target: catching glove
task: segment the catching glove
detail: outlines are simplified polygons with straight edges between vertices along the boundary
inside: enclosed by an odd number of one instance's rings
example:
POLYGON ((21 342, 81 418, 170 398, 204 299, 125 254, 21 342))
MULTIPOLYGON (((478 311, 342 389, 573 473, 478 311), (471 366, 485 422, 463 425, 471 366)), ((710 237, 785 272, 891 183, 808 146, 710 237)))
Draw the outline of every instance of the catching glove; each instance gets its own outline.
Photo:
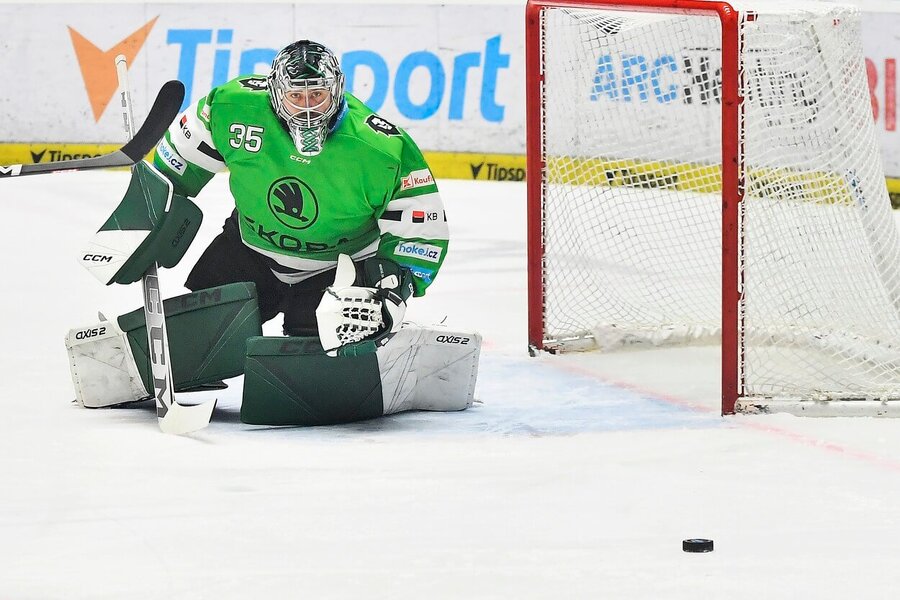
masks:
POLYGON ((364 284, 376 290, 376 297, 382 302, 382 314, 385 333, 394 333, 400 329, 406 309, 406 300, 414 293, 414 286, 411 273, 408 269, 389 259, 377 257, 367 258, 363 263, 363 270, 364 284))
POLYGON ((334 284, 327 288, 316 310, 319 337, 325 351, 331 354, 339 347, 365 340, 371 340, 378 344, 385 341, 400 328, 406 306, 405 301, 413 292, 412 276, 408 270, 388 259, 374 258, 367 259, 362 265, 362 277, 366 286, 355 286, 356 268, 348 255, 339 255, 334 284))

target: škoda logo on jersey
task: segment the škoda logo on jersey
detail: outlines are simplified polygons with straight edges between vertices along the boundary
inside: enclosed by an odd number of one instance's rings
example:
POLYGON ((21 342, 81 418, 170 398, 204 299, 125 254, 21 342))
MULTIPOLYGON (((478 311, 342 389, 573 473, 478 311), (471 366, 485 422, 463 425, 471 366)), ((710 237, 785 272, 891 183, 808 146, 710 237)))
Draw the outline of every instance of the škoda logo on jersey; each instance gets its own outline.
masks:
POLYGON ((431 173, 428 169, 424 169, 411 172, 406 176, 401 179, 401 190, 407 190, 426 186, 434 184, 434 179, 431 173))
POLYGON ((295 177, 289 176, 278 179, 271 184, 267 197, 268 205, 272 213, 279 222, 292 229, 299 230, 309 228, 318 218, 318 201, 314 192, 306 183, 295 177))

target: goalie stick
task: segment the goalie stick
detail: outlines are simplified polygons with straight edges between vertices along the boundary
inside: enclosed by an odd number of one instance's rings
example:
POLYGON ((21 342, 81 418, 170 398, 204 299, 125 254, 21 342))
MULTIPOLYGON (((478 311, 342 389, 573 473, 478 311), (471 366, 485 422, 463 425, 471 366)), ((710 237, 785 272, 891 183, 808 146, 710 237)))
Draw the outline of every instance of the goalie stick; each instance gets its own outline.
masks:
MULTIPOLYGON (((142 277, 144 311, 148 340, 148 350, 159 426, 164 433, 185 434, 204 428, 208 425, 216 403, 216 399, 197 405, 184 405, 177 402, 174 395, 174 387, 162 295, 159 287, 157 266, 155 262, 142 277)), ((177 83, 177 89, 173 86, 177 101, 166 105, 167 112, 159 117, 162 128, 156 127, 152 134, 147 134, 147 139, 153 138, 147 149, 139 151, 132 164, 137 162, 157 143, 176 116, 183 100, 184 88, 180 82, 168 82, 161 90, 154 108, 170 83, 177 83)), ((118 55, 115 60, 125 127, 127 134, 132 137, 130 143, 137 139, 141 133, 134 134, 134 125, 128 81, 126 60, 124 56, 118 55)), ((150 121, 153 114, 152 108, 142 130, 150 121)))
POLYGON ((0 178, 42 174, 69 171, 131 166, 137 163, 155 147, 179 112, 185 95, 184 85, 179 81, 173 80, 165 83, 161 88, 142 126, 136 133, 130 132, 132 136, 127 143, 116 151, 96 157, 32 164, 18 164, 6 166, 0 165, 0 178))

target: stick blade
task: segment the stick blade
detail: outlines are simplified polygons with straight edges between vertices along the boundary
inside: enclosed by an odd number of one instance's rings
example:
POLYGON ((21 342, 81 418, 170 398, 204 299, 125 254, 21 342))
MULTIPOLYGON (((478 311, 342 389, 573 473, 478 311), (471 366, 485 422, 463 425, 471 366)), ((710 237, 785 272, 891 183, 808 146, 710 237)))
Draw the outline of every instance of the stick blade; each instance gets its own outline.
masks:
POLYGON ((115 167, 132 166, 141 160, 154 148, 178 115, 185 96, 185 86, 178 80, 172 80, 165 83, 160 90, 142 126, 124 146, 110 153, 94 157, 57 161, 47 163, 0 165, 0 178, 115 167))
POLYGON ((191 433, 205 428, 209 423, 217 402, 215 399, 201 404, 193 405, 184 405, 173 402, 164 416, 158 420, 160 428, 164 433, 179 435, 191 433))
POLYGON ((139 161, 157 144, 180 111, 185 95, 185 87, 179 80, 171 80, 163 84, 141 128, 137 131, 132 139, 119 150, 135 162, 139 161))

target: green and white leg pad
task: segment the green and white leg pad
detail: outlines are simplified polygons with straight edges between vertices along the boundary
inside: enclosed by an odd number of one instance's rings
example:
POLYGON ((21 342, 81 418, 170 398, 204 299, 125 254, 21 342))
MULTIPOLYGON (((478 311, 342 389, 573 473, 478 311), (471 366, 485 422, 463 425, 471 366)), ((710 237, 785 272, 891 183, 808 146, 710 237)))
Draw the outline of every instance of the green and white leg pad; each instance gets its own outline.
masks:
MULTIPOLYGON (((175 391, 184 391, 242 374, 245 360, 245 343, 248 338, 262 334, 255 287, 252 283, 234 283, 178 296, 164 301, 175 391)), ((93 408, 117 405, 152 397, 150 358, 143 309, 138 309, 110 321, 103 321, 93 326, 71 330, 65 338, 77 400, 83 406, 93 408)))
POLYGON ((86 408, 99 408, 143 400, 152 396, 145 388, 125 332, 113 321, 104 320, 93 326, 74 329, 70 331, 66 337, 66 345, 77 402, 86 408))
POLYGON ((422 327, 405 322, 403 327, 383 346, 376 351, 381 377, 384 415, 410 410, 453 411, 466 409, 473 403, 481 341, 481 336, 477 333, 455 331, 437 327, 422 327))
POLYGON ((473 403, 482 336, 474 332, 404 323, 401 329, 380 347, 370 341, 341 347, 338 357, 327 356, 317 338, 289 338, 259 337, 248 340, 241 418, 244 423, 271 425, 325 425, 357 421, 410 410, 455 411, 466 409, 473 403))

